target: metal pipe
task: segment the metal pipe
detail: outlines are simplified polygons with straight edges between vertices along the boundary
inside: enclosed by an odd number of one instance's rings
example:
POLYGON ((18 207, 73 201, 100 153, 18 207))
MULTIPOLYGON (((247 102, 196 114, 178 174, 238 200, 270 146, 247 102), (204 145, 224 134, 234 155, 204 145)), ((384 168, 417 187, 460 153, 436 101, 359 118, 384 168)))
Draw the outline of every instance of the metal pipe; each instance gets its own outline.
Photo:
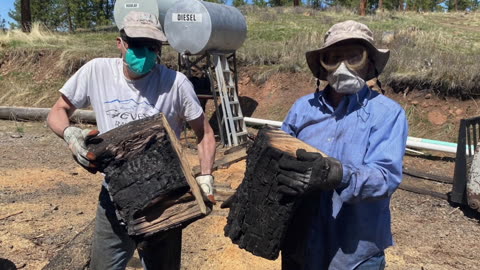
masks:
POLYGON ((270 125, 276 127, 281 127, 282 123, 281 121, 266 120, 262 119, 248 117, 244 117, 244 120, 246 124, 254 125, 270 125))
MULTIPOLYGON (((25 119, 30 120, 41 119, 45 119, 50 109, 44 108, 24 108, 0 106, 0 119, 25 119), (24 110, 35 112, 35 116, 24 116, 24 110)), ((427 139, 414 137, 407 137, 407 147, 445 152, 456 154, 457 144, 455 143, 427 139)), ((245 123, 249 125, 270 125, 276 127, 281 127, 282 123, 281 121, 267 120, 248 117, 244 117, 245 123)), ((95 116, 93 111, 77 110, 72 118, 74 119, 78 118, 84 121, 95 123, 95 116)), ((471 145, 471 149, 473 150, 475 146, 471 145)), ((468 149, 467 145, 466 149, 468 149)))
POLYGON ((409 136, 408 139, 412 141, 423 142, 431 144, 441 145, 443 146, 452 147, 456 148, 458 144, 449 142, 434 140, 422 138, 414 137, 409 136))
POLYGON ((410 147, 422 149, 438 151, 456 154, 457 146, 457 144, 448 142, 441 141, 431 140, 420 138, 412 137, 408 137, 407 140, 407 146, 410 147))
MULTIPOLYGON (((456 143, 426 139, 422 138, 412 137, 409 136, 407 139, 407 147, 411 147, 421 149, 431 150, 444 152, 456 154, 457 147, 456 143)), ((256 125, 269 125, 277 127, 281 127, 282 122, 278 121, 267 120, 261 119, 256 118, 244 117, 245 124, 256 125)))

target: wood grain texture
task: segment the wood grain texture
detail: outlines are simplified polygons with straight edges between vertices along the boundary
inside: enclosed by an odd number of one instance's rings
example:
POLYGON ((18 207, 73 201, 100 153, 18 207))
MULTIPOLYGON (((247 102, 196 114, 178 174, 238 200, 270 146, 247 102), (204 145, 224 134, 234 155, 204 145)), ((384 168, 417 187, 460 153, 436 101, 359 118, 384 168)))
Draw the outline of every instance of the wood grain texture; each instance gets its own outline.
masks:
POLYGON ((294 157, 296 157, 296 149, 304 149, 308 152, 317 152, 321 154, 324 157, 328 156, 316 148, 290 135, 279 129, 268 129, 264 131, 264 135, 269 137, 268 143, 270 147, 275 148, 281 151, 294 157))

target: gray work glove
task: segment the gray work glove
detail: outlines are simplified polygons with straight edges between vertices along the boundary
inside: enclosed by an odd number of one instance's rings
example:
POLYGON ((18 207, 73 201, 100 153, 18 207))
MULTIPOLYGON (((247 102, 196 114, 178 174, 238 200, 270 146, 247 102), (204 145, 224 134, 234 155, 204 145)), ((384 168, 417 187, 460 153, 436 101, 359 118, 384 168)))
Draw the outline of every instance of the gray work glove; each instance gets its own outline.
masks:
POLYGON ((307 193, 319 190, 332 190, 338 187, 341 182, 343 175, 343 168, 341 162, 334 158, 328 157, 322 157, 321 154, 312 152, 307 152, 303 149, 298 149, 296 153, 297 157, 296 159, 290 159, 286 157, 282 157, 279 161, 279 173, 277 177, 278 178, 279 186, 278 190, 283 193, 290 196, 300 196, 307 193))
POLYGON ((92 162, 96 157, 92 152, 88 152, 86 145, 86 142, 99 134, 99 130, 83 129, 77 127, 69 126, 64 131, 63 138, 67 143, 73 155, 75 160, 82 166, 91 172, 95 172, 95 166, 92 162))
POLYGON ((206 195, 210 202, 215 203, 216 203, 215 199, 214 198, 214 189, 213 185, 214 181, 214 177, 211 175, 201 175, 196 177, 196 180, 198 184, 202 190, 205 195, 206 195))

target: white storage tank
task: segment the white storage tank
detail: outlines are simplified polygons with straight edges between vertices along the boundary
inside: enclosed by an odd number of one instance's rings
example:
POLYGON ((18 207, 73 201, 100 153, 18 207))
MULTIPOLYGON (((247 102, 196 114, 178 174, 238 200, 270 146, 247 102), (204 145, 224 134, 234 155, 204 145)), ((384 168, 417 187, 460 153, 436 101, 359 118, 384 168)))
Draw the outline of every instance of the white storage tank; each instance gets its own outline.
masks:
POLYGON ((161 24, 163 29, 164 25, 165 16, 168 10, 177 0, 116 0, 114 7, 114 19, 116 24, 119 29, 121 29, 123 25, 123 19, 130 11, 134 11, 147 12, 152 14, 156 16, 159 20, 161 24))
POLYGON ((245 18, 237 8, 230 6, 196 0, 180 0, 172 5, 168 10, 165 17, 164 30, 170 45, 178 52, 193 55, 202 54, 208 51, 213 51, 225 53, 234 51, 241 47, 246 38, 247 26, 245 18))

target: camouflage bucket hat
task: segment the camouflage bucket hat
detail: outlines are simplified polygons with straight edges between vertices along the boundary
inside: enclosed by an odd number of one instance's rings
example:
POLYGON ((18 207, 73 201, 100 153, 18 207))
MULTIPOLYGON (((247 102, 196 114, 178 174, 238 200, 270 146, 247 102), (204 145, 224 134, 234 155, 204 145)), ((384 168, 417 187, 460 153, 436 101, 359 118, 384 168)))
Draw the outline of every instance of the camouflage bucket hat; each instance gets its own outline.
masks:
POLYGON ((346 40, 355 40, 366 47, 369 55, 369 59, 373 62, 376 70, 376 74, 369 74, 366 80, 369 80, 379 75, 384 69, 388 61, 390 52, 386 49, 377 49, 373 44, 373 32, 365 25, 352 20, 334 24, 327 32, 324 38, 324 44, 320 49, 307 52, 306 55, 307 64, 315 77, 321 80, 326 80, 327 76, 327 72, 320 63, 320 58, 327 48, 346 40))
POLYGON ((157 18, 155 15, 145 12, 131 11, 125 16, 122 29, 123 29, 128 37, 133 38, 147 38, 156 40, 161 41, 168 41, 157 18))

